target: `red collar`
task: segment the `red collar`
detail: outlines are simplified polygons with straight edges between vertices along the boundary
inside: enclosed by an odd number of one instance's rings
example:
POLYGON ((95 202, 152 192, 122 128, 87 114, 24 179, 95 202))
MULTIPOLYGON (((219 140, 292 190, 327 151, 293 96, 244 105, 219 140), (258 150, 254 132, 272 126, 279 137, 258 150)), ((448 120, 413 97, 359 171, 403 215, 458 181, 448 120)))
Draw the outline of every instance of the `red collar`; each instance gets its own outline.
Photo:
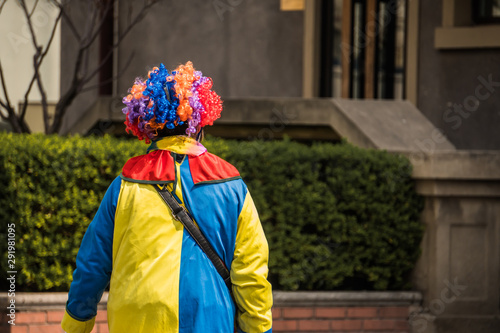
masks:
MULTIPOLYGON (((122 170, 122 177, 130 181, 151 183, 160 182, 169 182, 175 180, 175 169, 173 157, 169 151, 165 150, 157 150, 145 155, 136 156, 127 161, 122 170)), ((229 163, 210 153, 206 152, 198 156, 186 156, 189 160, 189 165, 194 184, 209 182, 218 182, 231 180, 240 177, 238 170, 229 163)))

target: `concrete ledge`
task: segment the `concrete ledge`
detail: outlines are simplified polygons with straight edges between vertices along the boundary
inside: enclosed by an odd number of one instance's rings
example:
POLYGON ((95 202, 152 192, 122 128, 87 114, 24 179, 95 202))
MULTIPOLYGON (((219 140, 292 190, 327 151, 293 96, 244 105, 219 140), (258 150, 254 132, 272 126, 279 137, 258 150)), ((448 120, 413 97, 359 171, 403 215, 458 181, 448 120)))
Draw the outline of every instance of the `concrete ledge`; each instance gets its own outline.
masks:
POLYGON ((275 307, 297 307, 320 306, 328 307, 347 306, 404 306, 419 305, 422 300, 422 293, 412 291, 406 292, 401 291, 387 292, 365 291, 354 292, 348 291, 322 292, 287 292, 277 291, 273 293, 275 307))
POLYGON ((482 26, 468 27, 440 27, 435 29, 435 36, 434 45, 436 49, 452 49, 483 48, 500 48, 500 40, 498 36, 500 33, 500 25, 480 25, 482 26))
MULTIPOLYGON (((224 112, 216 124, 233 126, 239 124, 262 126, 271 130, 278 130, 282 127, 305 126, 316 127, 328 125, 338 136, 347 138, 351 143, 366 148, 373 148, 389 150, 419 150, 432 136, 432 147, 434 151, 455 150, 454 145, 441 135, 425 116, 415 107, 411 103, 404 101, 333 99, 321 98, 312 99, 294 98, 246 98, 244 99, 229 99, 224 101, 224 112)), ((309 139, 316 139, 314 135, 309 139)))
MULTIPOLYGON (((35 292, 31 293, 23 292, 15 292, 15 300, 16 310, 25 311, 33 311, 56 310, 64 309, 68 298, 68 292, 35 292)), ((98 307, 100 309, 105 309, 108 298, 108 294, 106 291, 103 295, 98 307)), ((9 298, 5 293, 0 296, 0 306, 5 308, 8 304, 9 298)))
MULTIPOLYGON (((361 291, 357 292, 345 291, 323 292, 291 292, 273 291, 274 303, 274 307, 297 307, 320 306, 328 307, 347 306, 406 306, 419 305, 422 300, 422 295, 420 292, 408 291, 381 292, 371 291, 361 291)), ((67 292, 39 292, 37 293, 16 293, 15 302, 17 310, 24 311, 36 311, 64 309, 67 299, 67 292)), ((105 292, 99 304, 99 309, 105 309, 109 294, 105 292)), ((5 293, 0 296, 0 306, 5 308, 10 300, 5 293)))
MULTIPOLYGON (((264 139, 274 139, 286 134, 293 138, 339 140, 342 136, 352 143, 361 147, 391 150, 405 150, 418 151, 432 145, 432 151, 455 150, 454 144, 450 143, 417 108, 407 101, 387 100, 361 100, 321 98, 308 99, 298 98, 229 98, 224 100, 224 110, 219 120, 208 130, 213 134, 227 137, 248 138, 249 135, 264 139), (293 131, 298 126, 300 131, 293 131)), ((111 97, 102 97, 69 129, 69 133, 87 133, 101 121, 118 124, 123 122, 125 118, 122 112, 123 105, 120 99, 111 97)), ((106 127, 102 132, 111 132, 106 127)))
POLYGON ((500 181, 496 180, 479 180, 475 181, 465 180, 429 180, 423 179, 416 182, 416 186, 417 192, 425 196, 432 197, 459 197, 494 198, 500 198, 500 181))
POLYGON ((413 166, 413 177, 418 180, 420 179, 449 180, 483 180, 487 181, 500 180, 500 151, 481 151, 477 150, 461 151, 435 151, 431 149, 426 151, 418 150, 388 150, 389 152, 401 154, 409 158, 413 166))

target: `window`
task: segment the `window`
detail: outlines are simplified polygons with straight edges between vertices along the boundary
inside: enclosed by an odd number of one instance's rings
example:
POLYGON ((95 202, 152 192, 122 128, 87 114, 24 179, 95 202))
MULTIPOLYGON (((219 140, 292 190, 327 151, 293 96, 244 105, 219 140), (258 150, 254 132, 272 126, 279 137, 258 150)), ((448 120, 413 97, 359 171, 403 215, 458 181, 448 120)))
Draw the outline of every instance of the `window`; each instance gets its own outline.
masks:
POLYGON ((479 24, 483 24, 500 23, 500 0, 472 0, 473 12, 473 19, 474 23, 479 24))
POLYGON ((404 99, 405 45, 406 13, 406 0, 323 0, 321 10, 321 70, 320 97, 327 97, 394 99, 404 99))
POLYGON ((499 48, 500 46, 500 15, 500 0, 442 0, 442 6, 443 18, 441 27, 437 27, 435 31, 435 47, 438 49, 456 49, 479 48, 499 48))

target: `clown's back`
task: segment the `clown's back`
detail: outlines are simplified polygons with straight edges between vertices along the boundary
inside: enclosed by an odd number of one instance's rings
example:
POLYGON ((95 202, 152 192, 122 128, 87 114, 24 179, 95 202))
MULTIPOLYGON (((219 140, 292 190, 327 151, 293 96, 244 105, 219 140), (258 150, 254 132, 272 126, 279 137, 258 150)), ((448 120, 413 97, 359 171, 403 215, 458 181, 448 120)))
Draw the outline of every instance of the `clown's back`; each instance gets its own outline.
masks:
POLYGON ((120 176, 113 181, 85 237, 77 259, 77 268, 71 290, 67 311, 73 317, 84 318, 88 310, 84 304, 89 291, 99 278, 103 281, 97 284, 105 287, 110 275, 108 306, 109 332, 233 332, 236 319, 242 332, 271 332, 271 287, 265 278, 267 274, 267 243, 251 197, 237 170, 230 164, 207 152, 189 154, 177 161, 175 151, 179 146, 179 141, 186 143, 186 137, 165 138, 159 145, 164 148, 130 159, 125 165, 120 176), (236 306, 226 285, 206 255, 179 221, 173 218, 171 211, 151 184, 165 185, 187 209, 209 242, 230 270, 234 296, 238 302, 236 306), (95 265, 101 267, 102 276, 93 276, 92 282, 78 276, 88 276, 83 270, 95 271, 95 265))

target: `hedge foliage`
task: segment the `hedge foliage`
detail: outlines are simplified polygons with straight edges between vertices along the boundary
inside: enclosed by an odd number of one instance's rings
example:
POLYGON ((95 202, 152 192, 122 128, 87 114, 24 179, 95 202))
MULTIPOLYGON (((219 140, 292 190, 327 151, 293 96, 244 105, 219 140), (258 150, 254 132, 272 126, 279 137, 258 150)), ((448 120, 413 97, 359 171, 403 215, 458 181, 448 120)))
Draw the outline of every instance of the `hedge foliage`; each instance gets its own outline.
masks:
MULTIPOLYGON (((306 145, 285 140, 269 142, 241 142, 209 138, 204 144, 212 152, 234 164, 240 171, 251 192, 259 212, 270 246, 270 279, 275 290, 331 290, 346 289, 393 290, 409 288, 408 276, 420 253, 419 246, 423 231, 419 218, 423 205, 422 199, 416 194, 408 160, 403 157, 380 151, 360 149, 346 143, 336 145, 325 143, 306 145)), ((17 282, 18 290, 31 291, 68 290, 79 245, 86 229, 96 211, 105 191, 128 158, 144 153, 146 146, 139 142, 108 137, 100 138, 62 137, 38 135, 0 134, 3 144, 0 148, 0 202, 2 269, 7 272, 7 225, 15 222, 17 282)))

